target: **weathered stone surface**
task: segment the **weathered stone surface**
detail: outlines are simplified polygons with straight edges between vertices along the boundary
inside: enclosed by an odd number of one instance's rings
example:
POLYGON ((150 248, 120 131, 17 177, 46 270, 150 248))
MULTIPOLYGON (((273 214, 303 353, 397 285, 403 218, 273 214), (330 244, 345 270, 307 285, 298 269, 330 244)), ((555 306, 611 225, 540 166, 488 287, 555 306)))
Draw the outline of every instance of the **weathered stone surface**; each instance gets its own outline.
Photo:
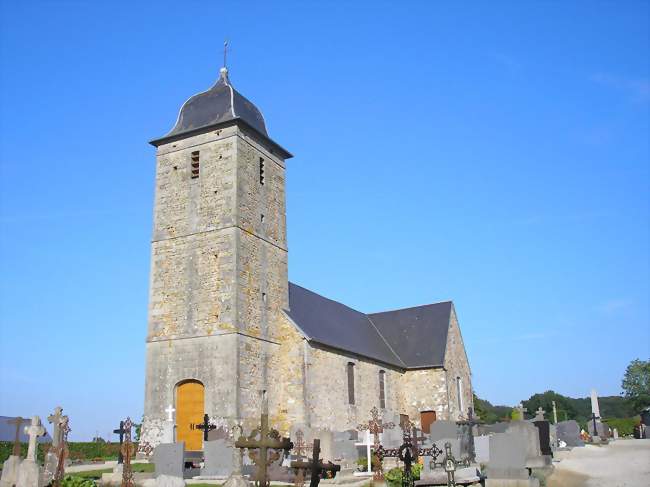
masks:
POLYGON ((580 447, 584 446, 584 442, 582 440, 580 436, 580 427, 578 423, 574 420, 558 422, 556 426, 558 439, 564 441, 568 447, 580 447))
POLYGON ((42 487, 41 478, 41 470, 38 464, 34 460, 26 459, 21 462, 19 467, 17 480, 16 483, 16 487, 42 487))
POLYGON ((488 463, 490 459, 489 452, 489 436, 485 435, 486 436, 475 436, 474 441, 475 445, 476 461, 478 463, 488 463))
POLYGON ((17 481, 19 469, 21 461, 20 457, 16 455, 10 455, 7 460, 3 463, 3 467, 2 472, 0 479, 0 487, 11 487, 15 485, 17 481))
POLYGON ((204 466, 201 470, 201 476, 228 478, 233 471, 233 452, 232 446, 228 440, 220 439, 218 440, 208 441, 204 443, 204 466))
POLYGON ((440 420, 435 422, 431 424, 430 430, 429 437, 432 442, 437 443, 442 439, 447 438, 452 438, 457 439, 458 435, 458 425, 453 421, 440 420))
POLYGON ((186 483, 184 479, 176 476, 164 475, 160 475, 155 478, 155 487, 185 487, 186 483))
POLYGON ((156 446, 153 452, 152 460, 155 465, 155 477, 164 476, 169 476, 183 478, 184 472, 184 443, 165 444, 160 444, 156 446))

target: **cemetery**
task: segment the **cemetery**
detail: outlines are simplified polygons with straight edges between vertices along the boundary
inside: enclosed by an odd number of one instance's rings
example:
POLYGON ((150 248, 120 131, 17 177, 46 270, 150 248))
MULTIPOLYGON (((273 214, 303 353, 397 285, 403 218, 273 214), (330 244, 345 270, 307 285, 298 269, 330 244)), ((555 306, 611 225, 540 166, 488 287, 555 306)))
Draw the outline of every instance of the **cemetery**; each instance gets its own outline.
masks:
MULTIPOLYGON (((437 420, 424 427, 404 416, 388 416, 375 407, 368 411, 368 420, 352 430, 338 432, 312 428, 303 424, 291 426, 284 436, 270 420, 268 400, 263 399, 258 425, 246 432, 239 424, 227 429, 206 415, 201 423, 189 425, 201 434, 202 450, 188 451, 184 442, 162 442, 156 445, 135 441, 133 420, 125 418, 114 431, 119 440, 118 457, 111 461, 71 461, 68 437, 71 421, 59 406, 47 418, 51 436, 39 417, 3 419, 14 432, 13 450, 2 466, 1 487, 94 486, 148 487, 198 485, 223 485, 229 487, 288 485, 317 487, 320 483, 355 486, 382 485, 389 487, 444 486, 525 487, 568 487, 585 485, 590 473, 596 471, 615 480, 626 473, 616 471, 615 465, 605 468, 608 458, 624 457, 640 463, 639 478, 648 473, 649 464, 644 463, 650 456, 650 440, 622 438, 601 419, 597 393, 591 391, 592 417, 585 431, 575 420, 557 421, 557 410, 550 419, 541 407, 530 414, 522 404, 514 408, 511 420, 485 424, 469 407, 466 418, 457 421, 437 420), (47 441, 47 448, 38 455, 39 442, 47 441)), ((168 426, 173 433, 178 428, 174 407, 166 409, 168 426)))
MULTIPOLYGON (((546 82, 542 77, 525 73, 524 63, 486 46, 486 52, 475 51, 470 58, 489 58, 496 67, 476 69, 476 74, 469 74, 470 63, 458 57, 464 82, 473 86, 457 99, 467 104, 464 110, 453 104, 432 116, 434 104, 428 105, 428 97, 435 93, 440 110, 451 96, 437 85, 424 85, 423 93, 415 97, 409 84, 398 80, 403 59, 383 60, 381 76, 395 77, 381 97, 365 86, 356 93, 337 75, 364 59, 339 60, 340 51, 327 69, 336 80, 315 91, 328 91, 327 106, 316 107, 317 96, 298 93, 302 81, 276 80, 260 98, 274 108, 278 121, 293 119, 292 103, 302 118, 294 123, 315 138, 326 139, 322 149, 324 160, 297 185, 292 175, 298 172, 291 152, 272 137, 262 110, 233 86, 232 73, 241 74, 243 86, 254 86, 260 78, 276 76, 281 62, 244 69, 229 64, 229 40, 217 54, 224 62, 214 67, 208 86, 199 89, 201 71, 182 64, 177 51, 161 52, 146 51, 150 69, 159 69, 155 89, 142 80, 147 97, 181 96, 187 101, 172 103, 155 113, 178 113, 175 121, 165 117, 167 132, 159 131, 146 147, 151 173, 146 176, 153 202, 144 208, 124 201, 124 213, 142 211, 152 232, 145 237, 139 236, 139 262, 148 259, 148 294, 102 281, 106 270, 94 272, 92 296, 81 294, 66 299, 35 291, 27 293, 44 309, 61 300, 75 313, 77 306, 95 306, 82 321, 87 330, 71 319, 71 327, 78 326, 73 339, 39 316, 49 326, 39 354, 56 356, 47 359, 54 370, 63 355, 78 353, 74 375, 58 369, 39 374, 22 370, 24 363, 33 359, 22 350, 38 340, 27 341, 14 330, 22 328, 20 320, 10 326, 21 345, 21 357, 13 357, 14 367, 6 376, 25 383, 25 403, 10 403, 14 409, 27 407, 26 417, 0 416, 0 487, 275 487, 279 486, 310 487, 344 486, 353 487, 576 487, 650 487, 650 362, 634 359, 621 386, 626 397, 600 397, 592 385, 612 388, 600 375, 611 372, 607 360, 617 352, 615 346, 597 347, 587 355, 587 346, 575 339, 564 315, 580 315, 593 328, 585 339, 606 341, 592 330, 608 319, 624 322, 630 317, 621 311, 633 306, 634 298, 604 300, 606 304, 594 304, 583 297, 567 297, 559 282, 573 279, 566 276, 568 247, 557 247, 570 232, 558 229, 561 223, 573 230, 596 218, 622 220, 620 207, 610 215, 585 197, 584 207, 564 208, 565 200, 577 193, 575 187, 560 188, 570 171, 561 174, 538 155, 539 146, 557 146, 549 159, 561 159, 561 138, 580 139, 580 150, 568 151, 567 159, 580 157, 585 146, 605 144, 615 130, 587 127, 583 130, 565 126, 568 122, 562 114, 546 112, 531 102, 529 118, 537 123, 551 118, 556 126, 540 145, 541 131, 533 124, 525 138, 512 129, 494 128, 488 123, 472 119, 474 111, 488 107, 496 120, 524 116, 519 105, 528 105, 530 99, 544 98, 544 110, 555 97, 529 92, 524 104, 514 102, 517 90, 511 88, 517 78, 527 76, 526 89, 540 90, 546 82), (341 300, 329 298, 290 280, 287 220, 287 202, 294 198, 304 207, 307 232, 315 235, 303 245, 297 243, 298 267, 315 269, 305 281, 331 282, 335 278, 325 275, 322 255, 331 252, 338 272, 331 274, 339 280, 341 300), (498 165, 503 153, 494 153, 491 163, 479 164, 485 149, 475 149, 470 142, 457 150, 471 161, 471 170, 461 170, 454 165, 454 150, 439 149, 451 125, 466 131, 458 140, 495 138, 494 146, 515 150, 512 167, 498 165), (533 381, 551 383, 551 374, 541 375, 548 368, 565 371, 579 361, 584 368, 591 367, 587 379, 584 370, 576 389, 589 391, 589 397, 569 398, 549 390, 519 402, 520 391, 543 386, 533 381), (356 151, 368 133, 374 138, 369 164, 346 190, 341 183, 358 169, 341 171, 326 157, 342 147, 356 151), (342 201, 352 216, 333 231, 309 205, 318 189, 312 182, 320 182, 328 211, 345 213, 328 207, 342 201), (92 442, 74 442, 75 415, 87 414, 101 428, 110 420, 109 438, 104 439, 97 433, 92 442), (520 402, 514 406, 494 406, 477 396, 477 383, 489 377, 491 389, 510 387, 517 392, 509 403, 520 402), (354 290, 377 280, 379 274, 387 292, 370 303, 382 308, 370 313, 345 304, 363 302, 354 290), (137 332, 126 330, 122 315, 113 312, 123 301, 140 299, 142 311, 137 332), (322 249, 322 243, 350 233, 358 236, 359 253, 373 256, 365 268, 356 262, 347 242, 322 249), (347 98, 365 98, 369 116, 349 109, 347 98), (479 91, 484 84, 506 92, 507 104, 479 91), (194 79, 193 92, 185 92, 185 85, 169 86, 171 75, 194 79), (59 404, 60 390, 73 389, 80 405, 59 404), (540 323, 517 315, 524 298, 540 323), (563 300, 582 307, 581 311, 548 311, 546 306, 562 306, 563 300), (515 211, 499 200, 520 193, 521 201, 515 211), (409 283, 412 294, 391 301, 394 293, 409 283), (432 169, 430 160, 450 157, 452 163, 432 169), (509 350, 518 361, 515 367, 500 360, 509 350), (362 119, 354 131, 336 123, 362 119), (48 379, 58 396, 42 398, 50 392, 41 385, 48 379), (436 228, 435 238, 429 236, 416 243, 420 233, 436 228), (509 331, 498 325, 502 316, 512 320, 509 331), (372 117, 383 120, 381 127, 365 127, 372 117), (508 82, 497 81, 496 77, 507 70, 512 79, 508 82), (480 213, 481 206, 493 205, 489 219, 480 213), (375 187, 363 197, 356 193, 364 185, 375 187), (526 292, 512 293, 523 282, 530 283, 526 292), (531 183, 546 179, 549 188, 537 188, 531 183), (534 254, 543 241, 549 255, 534 254), (472 266, 484 266, 484 274, 469 271, 472 266), (489 244, 483 240, 500 233, 500 239, 489 244), (525 182, 508 179, 520 171, 525 182), (556 206, 530 195, 543 194, 556 206), (48 400, 47 413, 34 414, 48 400), (496 141, 497 135, 513 137, 509 142, 496 141), (497 278, 508 280, 509 289, 503 289, 497 278), (371 226, 381 227, 373 236, 367 235, 371 226), (517 238, 531 238, 526 245, 517 244, 517 238), (438 288, 428 287, 435 280, 444 283, 438 288), (138 353, 125 352, 135 342, 138 353), (517 384, 510 374, 519 367, 517 384), (454 187, 457 194, 444 193, 446 187, 454 187), (550 220, 555 226, 552 230, 542 227, 550 220), (356 283, 350 281, 352 274, 362 275, 356 283), (534 363, 535 367, 522 372, 527 362, 534 363), (493 365, 499 374, 483 372, 493 365), (442 278, 435 273, 444 269, 448 274, 442 278), (364 214, 381 207, 375 216, 364 214), (420 215, 405 224, 411 213, 420 215), (434 129, 429 128, 432 119, 438 118, 434 129), (417 249, 420 255, 406 263, 417 249), (539 276, 530 271, 532 261, 539 276), (481 353, 484 361, 476 360, 477 351, 481 353), (492 178, 493 188, 483 184, 492 178), (427 179, 424 189, 416 184, 427 179), (107 369, 106 375, 98 374, 98 369, 107 369), (32 397, 41 405, 32 407, 32 397), (459 228, 468 233, 458 237, 459 228), (546 297, 537 288, 546 289, 546 297)), ((92 117, 81 117, 57 145, 74 141, 87 119, 102 119, 110 104, 121 107, 120 117, 112 130, 98 129, 94 143, 110 156, 126 137, 130 121, 144 105, 132 106, 132 99, 119 94, 121 77, 127 80, 132 68, 120 65, 111 76, 97 75, 85 66, 92 57, 104 62, 102 50, 75 64, 79 84, 74 89, 83 94, 85 89, 100 101, 92 117), (112 83, 110 89, 93 86, 106 78, 112 83)), ((142 187, 132 160, 108 161, 106 174, 93 170, 93 154, 85 147, 70 146, 67 153, 85 155, 84 171, 55 168, 74 177, 88 176, 98 194, 107 192, 105 208, 92 214, 92 220, 110 221, 109 214, 118 204, 99 182, 123 171, 115 185, 133 183, 132 194, 142 187)), ((131 264, 112 261, 113 251, 130 257, 133 246, 122 233, 90 225, 84 229, 82 201, 76 201, 71 216, 64 212, 64 219, 77 222, 79 234, 105 237, 106 249, 81 239, 73 245, 61 237, 76 255, 85 246, 99 253, 92 258, 114 267, 116 273, 130 271, 131 264)), ((422 45, 432 41, 445 23, 434 16, 419 37, 399 46, 405 57, 414 53, 419 78, 443 83, 448 70, 422 45)), ((184 26, 158 30, 181 45, 189 37, 194 44, 214 43, 212 25, 205 27, 202 10, 190 2, 195 11, 184 26)), ((648 100, 648 80, 626 80, 613 75, 581 73, 573 77, 587 78, 601 89, 640 90, 641 96, 631 96, 630 105, 641 106, 648 100)), ((381 58, 394 33, 386 25, 363 34, 357 25, 374 24, 369 13, 379 8, 375 5, 367 7, 360 22, 352 23, 354 36, 375 38, 374 57, 381 58)), ((255 26, 246 21, 245 29, 260 36, 255 43, 265 45, 264 58, 275 56, 273 44, 287 42, 266 33, 267 25, 255 26)), ((146 23, 156 24, 153 10, 173 9, 171 5, 142 8, 148 22, 131 22, 142 29, 142 44, 155 43, 146 23)), ((317 27, 291 19, 296 4, 274 21, 287 31, 317 27)), ((472 50, 483 42, 454 27, 450 44, 471 44, 472 50)), ((137 52, 136 41, 121 33, 103 39, 107 51, 117 40, 130 44, 123 50, 137 52)), ((38 218, 34 240, 44 242, 37 252, 48 256, 46 232, 40 227, 47 218, 38 218)), ((606 163, 587 161, 573 185, 588 187, 585 174, 606 163)), ((619 268, 593 251, 599 265, 584 265, 587 275, 596 282, 594 267, 619 268)), ((91 22, 79 21, 64 33, 73 37, 77 27, 90 39, 90 30, 100 28, 91 22)), ((73 287, 60 275, 63 290, 91 287, 91 279, 77 278, 73 287)), ((17 181, 26 181, 39 171, 27 164, 17 181)), ((566 102, 584 117, 575 95, 568 94, 566 102)), ((82 97, 73 104, 61 94, 62 105, 94 105, 82 97)), ((297 135, 293 140, 287 135, 287 140, 296 151, 305 149, 297 135)), ((13 126, 30 123, 21 108, 13 126)), ((87 261, 74 255, 74 269, 84 270, 87 261)), ((294 39, 290 44, 308 52, 313 47, 294 39)), ((624 345, 626 352, 639 344, 626 335, 624 345)), ((607 233, 625 235, 622 231, 598 228, 598 235, 607 233)), ((632 171, 616 167, 615 175, 621 178, 632 171)), ((59 59, 49 60, 46 69, 55 71, 59 59)), ((49 194, 43 189, 29 188, 30 195, 49 194)), ((54 86, 67 85, 48 72, 54 86)), ((352 151, 346 164, 352 166, 358 156, 352 151)), ((642 219, 633 214, 630 218, 635 229, 642 219)), ((569 284, 577 289, 584 285, 585 278, 569 284)), ((587 253, 581 245, 575 245, 574 254, 587 253)), ((524 36, 517 34, 510 43, 519 44, 524 36)), ((30 306, 11 304, 22 313, 30 306)), ((215 20, 213 24, 230 21, 226 15, 215 20)), ((61 233, 68 237, 69 229, 62 225, 61 233)), ((300 59, 319 57, 309 52, 300 59)), ((349 49, 349 39, 344 39, 344 50, 349 49)), ((35 334, 43 331, 24 325, 35 334)), ((490 29, 489 40, 499 29, 490 29)), ((3 385, 2 392, 16 393, 3 385)), ((336 36, 328 32, 326 43, 336 36)), ((551 23, 555 37, 556 17, 551 23)), ((320 72, 309 82, 315 85, 320 72)), ((23 152, 32 158, 32 148, 23 152)), ((635 281, 624 275, 620 281, 635 281)), ((527 123, 509 121, 510 126, 527 123)), ((589 46, 590 56, 598 50, 589 46)), ((52 184, 60 194, 67 192, 52 184)), ((29 266, 40 267, 35 259, 29 266)), ((408 23, 404 31, 414 31, 408 23)), ((46 127, 40 120, 32 124, 46 127)), ((245 6, 252 11, 261 7, 245 6)), ((627 140, 619 146, 631 146, 627 140)), ((15 262, 22 262, 18 252, 15 262)), ((542 66, 555 64, 553 59, 542 66)), ((459 83, 447 80, 449 86, 459 83)), ((152 111, 157 101, 147 108, 152 111)), ((526 31, 535 31, 524 24, 526 31)))

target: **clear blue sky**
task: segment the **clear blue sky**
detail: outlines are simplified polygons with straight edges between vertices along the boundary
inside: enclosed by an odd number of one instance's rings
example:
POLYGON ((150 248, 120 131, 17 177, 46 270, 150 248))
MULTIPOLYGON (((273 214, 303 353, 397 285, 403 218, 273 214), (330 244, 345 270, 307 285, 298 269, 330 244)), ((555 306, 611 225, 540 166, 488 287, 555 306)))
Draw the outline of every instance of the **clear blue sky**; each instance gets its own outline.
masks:
POLYGON ((454 299, 479 396, 508 405, 550 388, 571 396, 587 396, 592 386, 604 395, 618 394, 624 369, 633 358, 650 358, 649 303, 649 190, 650 74, 648 2, 259 2, 4 2, 1 14, 1 249, 0 415, 45 415, 60 403, 71 416, 72 439, 90 438, 97 430, 104 438, 122 417, 142 415, 149 262, 154 176, 154 149, 146 143, 172 128, 181 104, 190 96, 211 86, 219 74, 224 37, 231 40, 230 68, 233 84, 262 109, 272 137, 296 155, 288 164, 287 184, 290 279, 302 285, 367 312, 454 299))

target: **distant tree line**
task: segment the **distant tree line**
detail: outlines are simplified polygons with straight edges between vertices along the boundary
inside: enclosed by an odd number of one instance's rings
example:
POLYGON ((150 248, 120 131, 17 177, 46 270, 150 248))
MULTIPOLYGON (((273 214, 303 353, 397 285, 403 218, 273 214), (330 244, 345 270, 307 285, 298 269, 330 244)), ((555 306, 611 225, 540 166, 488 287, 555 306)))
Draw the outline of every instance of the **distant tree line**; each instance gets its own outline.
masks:
MULTIPOLYGON (((627 368, 621 385, 623 392, 621 396, 607 396, 599 397, 599 405, 601 417, 604 421, 636 418, 643 409, 650 406, 650 360, 646 361, 636 359, 631 362, 627 368)), ((553 422, 553 401, 555 401, 558 421, 575 420, 584 427, 591 416, 591 401, 589 397, 581 398, 572 398, 549 390, 542 393, 538 393, 521 402, 527 411, 526 418, 532 418, 539 407, 545 410, 547 419, 553 422)), ((489 424, 501 421, 509 421, 512 416, 513 407, 495 405, 474 395, 475 414, 483 421, 489 424)))

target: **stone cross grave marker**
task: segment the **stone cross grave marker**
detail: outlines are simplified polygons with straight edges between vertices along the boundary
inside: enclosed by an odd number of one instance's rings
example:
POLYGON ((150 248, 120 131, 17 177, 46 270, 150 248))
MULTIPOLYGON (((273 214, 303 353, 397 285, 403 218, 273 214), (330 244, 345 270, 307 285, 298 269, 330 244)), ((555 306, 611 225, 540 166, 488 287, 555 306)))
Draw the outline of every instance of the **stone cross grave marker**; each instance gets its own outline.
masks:
POLYGON ((204 441, 208 441, 208 435, 210 431, 216 429, 216 425, 210 424, 210 419, 208 414, 204 414, 203 422, 199 424, 195 424, 191 425, 191 429, 198 429, 203 431, 203 437, 204 441))
POLYGON ((45 434, 45 429, 42 425, 39 416, 33 416, 30 425, 24 428, 25 433, 29 436, 28 452, 27 453, 26 459, 36 462, 36 458, 37 438, 45 434))
POLYGON ((247 438, 242 435, 235 443, 235 448, 244 449, 248 449, 249 456, 253 462, 257 467, 255 482, 255 487, 269 487, 270 483, 267 473, 267 467, 280 458, 280 451, 283 450, 287 453, 293 448, 293 443, 287 438, 281 438, 278 431, 269 427, 268 420, 268 407, 266 399, 264 397, 260 423, 260 427, 253 430, 247 438))
MULTIPOLYGON (((375 457, 377 454, 377 450, 381 447, 380 440, 380 434, 386 429, 392 429, 396 426, 393 422, 384 423, 380 416, 377 407, 373 407, 370 412, 371 417, 367 423, 358 425, 357 430, 362 431, 368 430, 367 431, 374 436, 374 443, 375 457)), ((381 460, 378 459, 377 471, 375 473, 375 480, 383 480, 383 474, 381 460)))
POLYGON ((131 459, 134 453, 135 448, 131 440, 131 432, 133 425, 133 423, 129 416, 125 421, 121 422, 121 426, 124 430, 124 442, 122 445, 120 450, 124 460, 123 467, 121 487, 135 487, 134 477, 131 465, 131 459))
POLYGON ((176 411, 175 408, 173 408, 171 404, 164 410, 167 414, 168 416, 166 421, 173 422, 173 413, 176 411))
POLYGON ((309 470, 311 474, 310 481, 310 487, 318 487, 320 480, 325 473, 330 472, 335 476, 336 472, 340 471, 340 465, 336 465, 330 462, 324 463, 320 458, 320 439, 314 439, 312 450, 312 459, 309 461, 292 461, 290 465, 292 468, 297 469, 303 474, 298 477, 300 480, 304 479, 304 472, 309 470))
POLYGON ((113 429, 113 433, 119 435, 119 439, 120 449, 118 455, 118 464, 123 464, 123 460, 124 460, 122 452, 122 449, 124 438, 126 431, 124 427, 125 422, 124 421, 120 421, 119 426, 120 427, 114 430, 113 429))
POLYGON ((20 456, 21 445, 20 442, 20 429, 22 425, 26 420, 20 416, 16 418, 8 421, 8 424, 16 425, 14 442, 13 449, 13 453, 11 453, 15 456, 20 456))
POLYGON ((536 414, 533 420, 536 421, 544 421, 545 419, 545 413, 546 413, 542 407, 540 406, 535 412, 536 414))
POLYGON ((65 460, 69 454, 67 444, 68 435, 71 430, 69 426, 69 420, 68 416, 63 416, 60 418, 59 433, 60 435, 56 453, 57 457, 57 463, 53 478, 53 487, 60 487, 65 473, 65 460))
POLYGON ((52 442, 52 448, 57 448, 61 440, 61 432, 60 430, 62 422, 63 417, 62 413, 63 409, 59 406, 57 406, 54 411, 54 413, 48 416, 47 421, 53 425, 52 442))

